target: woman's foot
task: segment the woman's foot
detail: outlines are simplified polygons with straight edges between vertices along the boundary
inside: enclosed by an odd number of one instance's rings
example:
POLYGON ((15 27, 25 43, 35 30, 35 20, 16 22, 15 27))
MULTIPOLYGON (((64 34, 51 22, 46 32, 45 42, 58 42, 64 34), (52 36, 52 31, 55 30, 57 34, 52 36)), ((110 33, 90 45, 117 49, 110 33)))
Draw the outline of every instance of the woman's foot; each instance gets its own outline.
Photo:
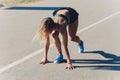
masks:
POLYGON ((54 63, 61 63, 63 60, 63 55, 62 54, 58 54, 55 60, 54 59, 54 63))
POLYGON ((82 40, 80 44, 78 44, 79 52, 79 53, 83 53, 84 51, 84 42, 82 40))

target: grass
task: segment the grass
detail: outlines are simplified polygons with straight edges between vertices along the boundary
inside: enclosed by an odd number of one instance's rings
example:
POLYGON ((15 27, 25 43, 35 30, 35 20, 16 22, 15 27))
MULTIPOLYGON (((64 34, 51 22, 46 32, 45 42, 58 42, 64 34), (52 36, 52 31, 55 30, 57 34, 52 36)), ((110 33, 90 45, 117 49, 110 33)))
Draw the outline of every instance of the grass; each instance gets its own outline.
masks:
POLYGON ((35 0, 20 0, 20 3, 23 3, 28 2, 26 3, 31 2, 35 0))
POLYGON ((3 0, 1 3, 5 6, 9 6, 21 4, 32 3, 30 2, 42 1, 40 0, 9 0, 7 1, 3 0))

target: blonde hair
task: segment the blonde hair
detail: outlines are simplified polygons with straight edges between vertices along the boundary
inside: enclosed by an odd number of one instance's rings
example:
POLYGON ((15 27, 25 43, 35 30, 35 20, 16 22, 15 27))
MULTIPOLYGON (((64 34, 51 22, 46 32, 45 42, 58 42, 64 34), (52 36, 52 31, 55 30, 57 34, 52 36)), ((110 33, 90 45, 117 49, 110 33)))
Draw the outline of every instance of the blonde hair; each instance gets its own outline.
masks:
POLYGON ((40 27, 38 31, 38 33, 41 39, 43 40, 47 39, 47 38, 52 31, 54 26, 54 20, 53 22, 52 18, 48 17, 46 18, 44 18, 41 22, 40 27))

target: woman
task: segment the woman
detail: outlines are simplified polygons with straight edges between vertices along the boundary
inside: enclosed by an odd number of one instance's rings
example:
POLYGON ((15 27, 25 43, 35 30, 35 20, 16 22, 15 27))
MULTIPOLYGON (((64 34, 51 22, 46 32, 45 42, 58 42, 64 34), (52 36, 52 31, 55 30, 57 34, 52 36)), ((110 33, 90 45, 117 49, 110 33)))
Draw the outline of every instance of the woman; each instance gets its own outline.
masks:
POLYGON ((39 29, 39 33, 42 39, 44 39, 45 43, 44 41, 45 44, 44 57, 41 61, 40 64, 44 64, 48 61, 47 59, 47 55, 50 43, 49 40, 49 34, 52 34, 55 46, 56 46, 58 53, 59 53, 57 57, 54 61, 54 63, 61 63, 59 62, 63 61, 63 57, 62 53, 61 44, 59 37, 58 36, 60 32, 62 36, 62 43, 64 51, 65 57, 66 55, 67 64, 65 68, 68 69, 73 69, 72 62, 71 64, 70 57, 68 47, 68 35, 70 39, 70 40, 78 43, 78 45, 80 52, 83 52, 84 51, 83 40, 82 42, 78 36, 76 36, 76 34, 78 26, 78 16, 79 14, 72 8, 67 7, 65 8, 61 8, 57 10, 56 9, 53 13, 53 19, 49 17, 44 19, 43 20, 41 24, 41 28, 39 29), (68 25, 68 34, 67 32, 67 28, 66 28, 68 25))

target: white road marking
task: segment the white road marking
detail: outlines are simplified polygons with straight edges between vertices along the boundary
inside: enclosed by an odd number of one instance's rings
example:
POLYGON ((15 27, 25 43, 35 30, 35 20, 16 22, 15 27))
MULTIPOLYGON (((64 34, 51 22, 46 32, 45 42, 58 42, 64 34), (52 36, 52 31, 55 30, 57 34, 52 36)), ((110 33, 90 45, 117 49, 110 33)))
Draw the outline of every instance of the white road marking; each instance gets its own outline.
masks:
POLYGON ((78 31, 77 33, 81 33, 95 26, 96 25, 101 23, 115 16, 120 14, 120 11, 119 11, 115 13, 110 15, 111 16, 108 16, 92 24, 78 31))
MULTIPOLYGON (((31 58, 43 52, 44 50, 44 48, 43 48, 39 50, 34 52, 29 55, 22 58, 12 63, 11 63, 4 67, 0 69, 0 73, 2 73, 15 66, 21 63, 26 61, 31 58)), ((77 32, 77 33, 81 33, 95 26, 96 25, 101 23, 119 14, 120 14, 120 11, 117 12, 106 17, 101 20, 98 21, 82 29, 77 32)), ((53 47, 55 45, 53 44, 52 43, 50 47, 53 47)))

